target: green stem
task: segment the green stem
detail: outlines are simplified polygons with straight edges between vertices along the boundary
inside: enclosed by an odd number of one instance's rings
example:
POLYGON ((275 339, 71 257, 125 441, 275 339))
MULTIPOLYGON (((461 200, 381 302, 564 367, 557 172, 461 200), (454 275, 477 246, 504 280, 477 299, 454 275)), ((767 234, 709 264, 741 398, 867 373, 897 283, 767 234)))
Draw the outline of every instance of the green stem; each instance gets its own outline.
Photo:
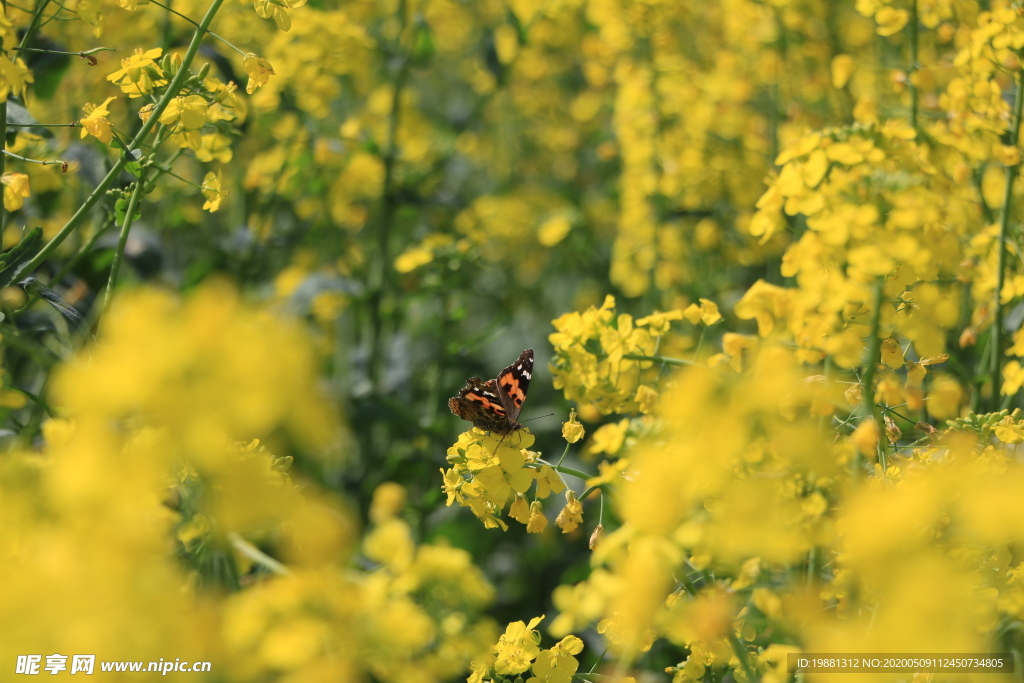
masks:
POLYGON ((235 532, 230 532, 227 537, 233 548, 257 564, 264 566, 276 575, 285 576, 290 576, 292 573, 287 567, 275 559, 264 553, 255 546, 247 541, 235 532))
POLYGON ((747 652, 731 629, 727 637, 734 652, 739 660, 747 678, 748 683, 755 683, 757 680, 756 674, 749 660, 747 652))
MULTIPOLYGON (((603 494, 609 492, 605 484, 596 484, 590 487, 589 487, 583 491, 580 495, 578 499, 581 500, 585 500, 589 496, 596 490, 601 489, 603 494)), ((577 474, 572 476, 578 476, 577 474)), ((603 495, 602 496, 602 502, 603 500, 603 495)))
POLYGON ((909 41, 910 61, 908 72, 908 85, 911 99, 909 121, 911 126, 916 130, 918 126, 918 89, 914 82, 914 77, 918 64, 918 0, 912 0, 910 16, 908 24, 908 37, 909 41))
POLYGON ((559 465, 560 466, 552 466, 556 471, 576 477, 585 480, 593 478, 593 475, 579 470, 559 465))
POLYGON ((819 582, 821 569, 821 551, 819 547, 815 545, 810 548, 808 555, 807 582, 809 587, 813 589, 817 588, 819 582))
MULTIPOLYGON (((206 31, 224 0, 213 0, 195 33, 182 60, 181 65, 148 119, 144 123, 129 145, 129 149, 136 149, 141 141, 149 134, 168 105, 177 95, 190 73, 189 68, 197 53, 206 31)), ((39 267, 70 234, 85 220, 93 206, 105 195, 107 189, 118 176, 131 158, 128 154, 122 153, 115 164, 66 224, 27 265, 24 271, 27 274, 39 267)))
POLYGON ((561 466, 562 461, 563 461, 567 454, 569 450, 570 444, 567 443, 562 455, 559 460, 556 464, 555 467, 561 466))
POLYGON ((145 187, 145 171, 144 169, 136 183, 129 201, 113 260, 104 299, 102 311, 104 318, 109 309, 118 277, 127 241, 137 208, 145 187))
POLYGON ((48 416, 55 417, 56 413, 53 408, 46 403, 41 397, 27 390, 17 386, 9 384, 4 384, 3 389, 17 391, 25 396, 45 411, 48 416))
POLYGON ((660 356, 650 356, 638 354, 623 354, 622 359, 658 362, 672 366, 679 366, 704 365, 697 362, 688 360, 671 358, 660 356))
POLYGON ((685 591, 691 596, 696 596, 698 591, 697 587, 692 582, 687 575, 688 564, 684 564, 681 568, 679 576, 679 581, 682 585, 685 591))
POLYGON ((391 235, 398 207, 395 194, 395 166, 398 154, 397 138, 400 125, 401 107, 401 97, 411 63, 410 50, 403 50, 401 42, 407 26, 408 9, 406 0, 398 0, 398 28, 396 44, 400 60, 394 81, 392 101, 388 121, 388 142, 382 158, 384 172, 377 246, 377 271, 374 275, 373 289, 369 300, 372 332, 372 342, 370 346, 370 376, 374 388, 379 390, 383 372, 385 299, 389 288, 392 265, 390 251, 391 235))
POLYGON ((702 325, 700 334, 697 342, 692 361, 694 363, 698 363, 698 360, 701 348, 704 341, 707 330, 707 325, 702 325))
POLYGON ((884 443, 885 435, 885 427, 883 418, 874 401, 874 379, 880 355, 881 340, 879 336, 880 314, 884 284, 884 278, 878 276, 872 286, 871 318, 869 325, 868 348, 864 372, 862 379, 862 402, 863 412, 872 417, 877 429, 880 460, 884 472, 886 468, 884 443))
MULTIPOLYGON (((6 146, 7 124, 7 103, 6 99, 0 105, 0 148, 4 153, 0 155, 0 179, 6 172, 6 159, 7 153, 6 146)), ((7 213, 5 206, 0 202, 0 235, 2 235, 6 227, 7 213)))
MULTIPOLYGON (((991 336, 992 342, 991 372, 992 382, 992 410, 998 410, 1002 384, 1001 380, 1003 309, 1001 293, 1004 286, 1006 263, 1006 244, 1011 208, 1012 189, 1019 167, 1019 163, 1006 168, 1006 173, 999 227, 997 280, 995 294, 993 327, 991 336)), ((1016 90, 1013 113, 1009 133, 1009 146, 1014 147, 1018 145, 1022 111, 1024 107, 1024 71, 1019 70, 1016 75, 1016 90)))

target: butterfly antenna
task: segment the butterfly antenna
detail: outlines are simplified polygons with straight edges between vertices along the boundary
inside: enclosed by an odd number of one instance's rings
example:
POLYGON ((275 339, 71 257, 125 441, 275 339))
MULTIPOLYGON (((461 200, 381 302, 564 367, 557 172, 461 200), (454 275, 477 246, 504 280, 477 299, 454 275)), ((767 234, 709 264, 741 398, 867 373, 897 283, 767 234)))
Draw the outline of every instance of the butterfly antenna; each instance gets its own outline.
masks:
POLYGON ((527 422, 555 415, 555 413, 550 413, 545 415, 541 416, 534 417, 527 420, 521 420, 521 422, 527 422))
POLYGON ((507 435, 507 433, 501 436, 503 437, 499 440, 499 441, 494 450, 492 453, 492 459, 496 454, 496 452, 500 447, 504 440, 507 435))

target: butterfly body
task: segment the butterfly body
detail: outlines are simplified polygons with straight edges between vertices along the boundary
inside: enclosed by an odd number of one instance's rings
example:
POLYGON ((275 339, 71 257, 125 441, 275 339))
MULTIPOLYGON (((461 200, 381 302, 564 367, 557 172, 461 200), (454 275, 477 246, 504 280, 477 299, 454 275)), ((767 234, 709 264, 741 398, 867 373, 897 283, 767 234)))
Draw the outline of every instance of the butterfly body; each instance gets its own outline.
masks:
POLYGON ((504 369, 495 379, 485 381, 476 377, 469 378, 465 387, 456 396, 449 399, 449 406, 453 414, 472 423, 479 429, 495 434, 503 436, 523 428, 517 420, 521 411, 532 374, 534 359, 533 349, 527 349, 522 352, 517 360, 504 369))

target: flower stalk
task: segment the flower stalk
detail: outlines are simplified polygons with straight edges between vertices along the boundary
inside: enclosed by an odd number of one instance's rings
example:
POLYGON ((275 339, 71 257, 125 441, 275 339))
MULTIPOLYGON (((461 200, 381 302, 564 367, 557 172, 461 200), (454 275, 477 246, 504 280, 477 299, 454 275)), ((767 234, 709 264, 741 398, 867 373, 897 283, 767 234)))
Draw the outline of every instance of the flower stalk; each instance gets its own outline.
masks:
POLYGON ((885 436, 885 425, 881 412, 874 401, 874 380, 880 356, 881 340, 879 336, 880 314, 884 284, 884 278, 878 276, 872 286, 871 318, 869 322, 868 348, 862 380, 862 408, 866 416, 870 416, 875 424, 878 436, 878 452, 879 460, 884 472, 887 467, 884 444, 882 440, 885 436))
POLYGON ((143 168, 136 183, 130 198, 116 248, 107 285, 102 309, 104 318, 109 309, 118 277, 128 237, 146 184, 145 173, 143 168))
MULTIPOLYGON (((1006 168, 1006 172, 997 246, 998 252, 997 279, 994 297, 994 313, 991 340, 991 360, 992 395, 991 408, 994 412, 999 409, 1001 389, 1003 330, 1003 309, 1001 293, 1004 287, 1007 249, 1007 235, 1011 209, 1012 189, 1020 166, 1019 162, 1006 168)), ((1024 107, 1024 71, 1018 70, 1016 74, 1015 85, 1016 90, 1013 111, 1009 133, 1009 146, 1014 148, 1018 145, 1022 111, 1024 107)))

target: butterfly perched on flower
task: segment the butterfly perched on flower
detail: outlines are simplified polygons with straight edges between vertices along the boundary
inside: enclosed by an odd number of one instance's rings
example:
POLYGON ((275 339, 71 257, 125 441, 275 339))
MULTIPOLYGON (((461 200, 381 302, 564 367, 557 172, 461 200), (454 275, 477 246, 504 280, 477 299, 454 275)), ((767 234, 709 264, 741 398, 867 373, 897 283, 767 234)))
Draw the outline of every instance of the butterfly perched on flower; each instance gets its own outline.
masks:
POLYGON ((526 349, 520 355, 518 359, 500 372, 496 379, 485 381, 476 377, 468 378, 466 387, 459 391, 458 395, 449 399, 449 406, 453 414, 472 423, 477 429, 504 436, 523 427, 517 420, 526 398, 527 390, 531 379, 534 362, 534 353, 532 349, 526 349))

